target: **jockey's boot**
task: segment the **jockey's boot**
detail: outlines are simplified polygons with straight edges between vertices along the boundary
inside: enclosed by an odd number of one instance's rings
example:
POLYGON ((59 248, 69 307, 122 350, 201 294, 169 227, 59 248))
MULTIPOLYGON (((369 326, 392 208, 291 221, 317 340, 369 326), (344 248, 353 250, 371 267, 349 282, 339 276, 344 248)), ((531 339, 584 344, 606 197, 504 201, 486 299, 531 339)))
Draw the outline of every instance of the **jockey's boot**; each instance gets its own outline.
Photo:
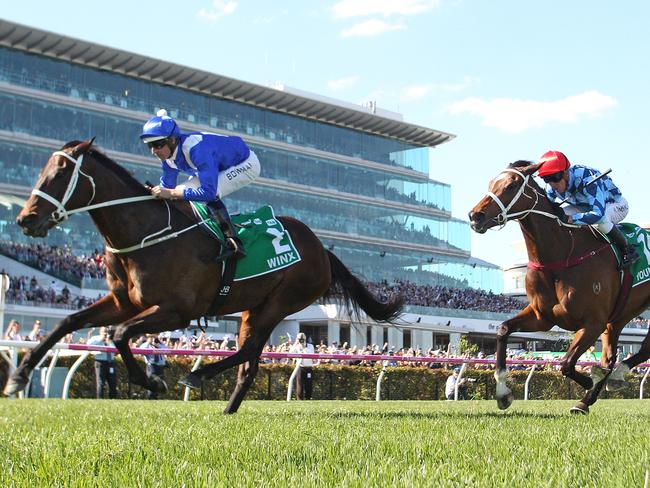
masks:
POLYGON ((629 267, 641 258, 634 247, 628 244, 624 235, 617 225, 614 225, 611 231, 607 235, 611 241, 617 248, 621 256, 621 263, 620 268, 623 269, 629 267))
POLYGON ((207 207, 211 212, 213 218, 215 218, 225 237, 225 245, 224 253, 220 256, 220 260, 231 258, 239 259, 245 257, 246 253, 245 253, 243 244, 239 237, 231 220, 228 212, 225 206, 221 200, 219 199, 208 203, 207 207))

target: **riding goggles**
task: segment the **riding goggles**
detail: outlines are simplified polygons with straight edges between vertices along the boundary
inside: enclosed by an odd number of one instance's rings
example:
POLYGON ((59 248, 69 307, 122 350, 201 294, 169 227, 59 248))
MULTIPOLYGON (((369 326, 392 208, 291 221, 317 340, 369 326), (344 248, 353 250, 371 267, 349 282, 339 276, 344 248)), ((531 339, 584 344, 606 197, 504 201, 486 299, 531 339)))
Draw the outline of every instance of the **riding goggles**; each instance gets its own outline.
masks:
POLYGON ((563 179, 564 173, 563 171, 555 173, 542 177, 542 178, 545 183, 557 183, 561 181, 563 179))
POLYGON ((161 139, 154 141, 148 142, 146 143, 149 149, 159 149, 166 145, 168 141, 167 137, 166 139, 161 139))

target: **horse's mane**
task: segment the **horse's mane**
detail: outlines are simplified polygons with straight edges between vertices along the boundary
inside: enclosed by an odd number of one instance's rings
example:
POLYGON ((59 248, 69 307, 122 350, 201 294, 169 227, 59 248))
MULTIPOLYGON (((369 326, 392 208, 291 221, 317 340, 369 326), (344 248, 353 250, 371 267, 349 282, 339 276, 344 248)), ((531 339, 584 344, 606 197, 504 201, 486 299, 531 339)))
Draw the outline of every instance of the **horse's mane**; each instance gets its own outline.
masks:
MULTIPOLYGON (((132 173, 92 146, 91 147, 88 153, 95 158, 105 167, 114 173, 124 184, 133 189, 138 191, 144 195, 149 193, 142 184, 134 177, 132 173)), ((76 146, 83 141, 74 141, 67 142, 61 149, 65 149, 76 146)))
MULTIPOLYGON (((552 213, 563 220, 566 219, 566 214, 562 209, 560 205, 553 201, 549 200, 544 189, 540 187, 537 183, 533 177, 528 180, 529 184, 533 186, 535 190, 544 196, 551 206, 552 213)), ((530 161, 524 160, 518 160, 508 165, 508 169, 519 169, 533 165, 534 163, 530 161)))

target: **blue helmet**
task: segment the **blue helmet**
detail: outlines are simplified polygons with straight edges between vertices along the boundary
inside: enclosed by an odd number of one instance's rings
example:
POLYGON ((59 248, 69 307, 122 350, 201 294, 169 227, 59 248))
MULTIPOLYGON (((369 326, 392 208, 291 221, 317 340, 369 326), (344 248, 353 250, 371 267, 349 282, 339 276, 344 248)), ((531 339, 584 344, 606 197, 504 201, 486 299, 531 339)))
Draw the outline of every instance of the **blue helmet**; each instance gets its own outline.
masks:
POLYGON ((151 142, 172 137, 180 137, 180 130, 173 118, 169 117, 165 109, 162 109, 157 112, 156 116, 152 117, 144 124, 142 133, 139 138, 145 143, 151 142))

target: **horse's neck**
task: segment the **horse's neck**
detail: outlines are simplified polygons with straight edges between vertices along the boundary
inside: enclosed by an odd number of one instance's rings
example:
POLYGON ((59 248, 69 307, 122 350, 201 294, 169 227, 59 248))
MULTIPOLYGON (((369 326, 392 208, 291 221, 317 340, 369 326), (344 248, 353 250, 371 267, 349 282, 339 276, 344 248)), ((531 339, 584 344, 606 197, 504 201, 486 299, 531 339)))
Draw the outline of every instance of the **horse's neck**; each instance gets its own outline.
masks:
MULTIPOLYGON (((89 212, 100 233, 110 245, 117 248, 130 246, 139 242, 146 237, 165 228, 168 223, 168 216, 167 207, 157 200, 102 207, 89 212)), ((142 191, 129 186, 110 170, 106 168, 101 168, 95 177, 96 185, 96 195, 93 203, 109 202, 115 200, 143 195, 142 191)))
POLYGON ((536 214, 531 214, 520 221, 520 224, 526 245, 529 261, 540 263, 547 263, 563 261, 582 252, 588 247, 593 245, 594 239, 589 233, 580 230, 559 225, 557 220, 536 214))

